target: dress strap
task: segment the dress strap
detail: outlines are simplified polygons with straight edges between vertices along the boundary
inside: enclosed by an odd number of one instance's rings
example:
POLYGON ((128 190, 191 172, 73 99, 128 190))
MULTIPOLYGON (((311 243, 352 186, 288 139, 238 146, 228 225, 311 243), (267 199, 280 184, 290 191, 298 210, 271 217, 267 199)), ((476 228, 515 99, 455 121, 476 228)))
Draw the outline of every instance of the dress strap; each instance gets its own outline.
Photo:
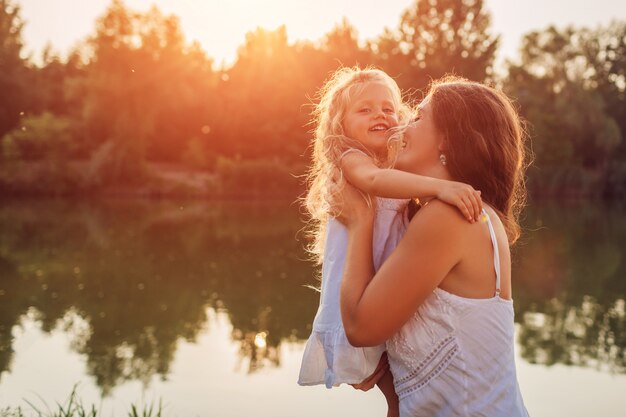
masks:
POLYGON ((489 216, 485 209, 483 207, 482 213, 488 224, 491 239, 494 250, 494 266, 496 274, 496 288, 495 295, 499 297, 501 290, 500 263, 499 249, 493 225, 489 216))

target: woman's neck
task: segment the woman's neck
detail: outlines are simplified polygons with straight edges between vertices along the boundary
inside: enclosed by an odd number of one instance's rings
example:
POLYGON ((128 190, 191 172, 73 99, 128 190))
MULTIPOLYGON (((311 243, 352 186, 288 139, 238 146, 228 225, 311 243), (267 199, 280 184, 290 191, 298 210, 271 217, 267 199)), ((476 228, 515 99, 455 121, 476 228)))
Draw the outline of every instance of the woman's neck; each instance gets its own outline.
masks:
POLYGON ((438 163, 430 167, 419 172, 413 172, 417 174, 443 180, 447 180, 451 181, 453 180, 447 168, 440 163, 438 163))

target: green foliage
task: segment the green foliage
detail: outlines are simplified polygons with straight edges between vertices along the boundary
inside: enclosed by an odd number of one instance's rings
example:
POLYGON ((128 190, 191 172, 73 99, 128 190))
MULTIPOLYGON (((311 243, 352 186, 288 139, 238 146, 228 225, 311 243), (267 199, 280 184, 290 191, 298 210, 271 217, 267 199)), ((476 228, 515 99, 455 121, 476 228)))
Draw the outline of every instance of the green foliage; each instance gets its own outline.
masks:
POLYGON ((2 138, 3 148, 8 150, 3 155, 5 159, 13 159, 18 158, 25 161, 42 160, 50 160, 59 161, 67 159, 74 155, 78 146, 72 131, 73 126, 71 121, 67 118, 56 116, 48 111, 40 115, 22 117, 20 126, 8 133, 2 138))
POLYGON ((25 415, 20 407, 15 408, 7 407, 3 409, 0 409, 0 417, 25 417, 25 415))
MULTIPOLYGON (((178 17, 163 15, 156 6, 143 13, 132 11, 120 0, 114 0, 97 22, 94 34, 63 63, 49 47, 45 50, 42 68, 31 67, 20 58, 22 25, 18 8, 9 0, 0 1, 0 134, 11 131, 0 143, 5 170, 0 169, 0 188, 39 190, 40 184, 72 182, 82 184, 82 176, 54 174, 53 170, 71 172, 71 166, 62 161, 72 159, 84 161, 85 187, 148 182, 144 167, 147 163, 183 164, 188 170, 212 170, 225 181, 221 188, 246 192, 249 188, 274 192, 291 167, 304 165, 311 139, 310 106, 324 80, 339 66, 375 64, 390 73, 408 93, 426 88, 429 81, 451 71, 477 81, 491 81, 499 37, 490 33, 491 18, 482 0, 416 0, 404 11, 396 28, 387 29, 379 38, 361 43, 356 29, 345 19, 317 42, 289 43, 285 26, 270 30, 259 28, 247 35, 232 66, 217 69, 198 44, 185 42, 178 17), (22 161, 60 161, 47 167, 53 176, 24 175, 21 183, 5 172, 15 173, 22 161), (42 115, 19 119, 20 112, 42 115), (265 181, 247 177, 252 173, 265 181), (30 186, 26 177, 36 180, 30 186)), ((622 166, 626 158, 626 22, 617 21, 599 29, 551 28, 530 33, 524 39, 519 62, 508 64, 508 76, 500 82, 518 102, 522 113, 530 123, 536 169, 530 171, 531 193, 620 197, 626 180, 622 166)), ((284 190, 300 189, 285 185, 284 190)))
POLYGON ((76 193, 82 189, 82 174, 70 162, 79 146, 73 134, 73 128, 71 120, 47 112, 40 115, 23 117, 21 126, 6 134, 1 141, 2 158, 4 165, 0 177, 0 190, 12 193, 21 193, 24 189, 35 193, 58 194, 76 193))
POLYGON ((39 114, 48 112, 65 117, 69 117, 75 115, 82 104, 82 97, 76 96, 74 100, 70 99, 70 92, 76 80, 81 74, 84 61, 78 49, 72 50, 64 63, 48 44, 44 50, 41 59, 41 67, 34 64, 23 58, 23 49, 22 36, 23 22, 20 17, 20 8, 16 1, 8 0, 0 0, 0 92, 0 137, 15 128, 20 126, 22 114, 39 114))
POLYGON ((355 27, 351 25, 345 17, 341 23, 333 28, 324 38, 320 49, 336 64, 339 63, 344 66, 351 66, 358 65, 363 66, 372 62, 375 57, 370 45, 363 47, 359 44, 358 33, 355 27))
POLYGON ((20 55, 23 47, 22 36, 23 22, 20 17, 20 7, 12 0, 0 0, 0 92, 0 137, 15 127, 19 120, 20 111, 24 110, 27 98, 28 70, 25 60, 20 55))
POLYGON ((306 101, 306 92, 315 90, 310 79, 306 79, 308 59, 300 57, 296 46, 288 45, 285 26, 273 31, 267 31, 260 28, 246 36, 246 43, 238 50, 238 58, 233 67, 223 74, 222 81, 217 88, 217 94, 222 105, 215 115, 215 136, 219 138, 230 138, 212 143, 218 153, 232 158, 238 154, 246 159, 269 158, 278 157, 284 161, 292 161, 306 148, 308 137, 302 128, 307 122, 308 117, 301 107, 306 101))
POLYGON ((603 29, 597 31, 569 28, 560 31, 552 26, 544 31, 532 32, 524 38, 520 63, 509 63, 509 75, 504 86, 512 96, 517 97, 522 113, 530 123, 535 169, 529 171, 531 187, 536 194, 572 194, 580 196, 599 196, 613 193, 607 179, 617 176, 609 172, 615 160, 623 160, 620 150, 623 146, 623 132, 610 104, 618 101, 615 92, 621 90, 623 103, 624 76, 605 79, 607 69, 616 67, 609 63, 610 49, 602 48, 603 32, 606 45, 612 45, 607 39, 617 40, 623 28, 609 37, 603 29))
POLYGON ((478 81, 484 81, 491 75, 493 63, 500 37, 490 34, 491 15, 484 9, 484 2, 480 0, 415 0, 411 6, 403 13, 397 30, 387 30, 380 38, 375 46, 377 53, 376 62, 391 74, 398 77, 399 84, 404 88, 426 88, 431 79, 437 79, 448 73, 453 73, 478 81))
POLYGON ((43 52, 41 68, 31 68, 31 82, 28 89, 29 93, 29 101, 28 112, 37 114, 47 111, 61 116, 75 118, 78 122, 83 98, 73 93, 78 81, 84 74, 84 64, 78 50, 73 50, 64 63, 49 45, 43 52))
POLYGON ((92 403, 91 407, 85 407, 78 397, 77 398, 76 385, 71 393, 66 405, 58 403, 57 404, 58 409, 53 411, 48 408, 48 413, 46 414, 30 401, 26 400, 27 402, 37 414, 39 416, 46 415, 50 417, 97 417, 98 413, 94 405, 92 403))
POLYGON ((137 407, 135 404, 131 404, 131 410, 128 415, 131 417, 152 417, 154 414, 154 417, 162 417, 162 403, 163 402, 159 401, 158 408, 154 409, 154 404, 152 403, 142 409, 137 407))
MULTIPOLYGON (((148 157, 177 161, 185 149, 186 141, 180 139, 193 137, 207 123, 206 114, 212 100, 208 90, 215 81, 210 61, 196 44, 185 45, 179 21, 175 16, 164 16, 155 6, 146 14, 132 12, 120 1, 114 1, 106 12, 97 22, 96 33, 89 43, 89 53, 93 56, 72 92, 74 98, 81 97, 83 111, 81 115, 84 136, 94 150, 109 141, 114 142, 120 154, 126 157, 120 164, 140 164, 148 157)), ((119 170, 132 172, 135 168, 127 167, 119 170)))
MULTIPOLYGON (((38 417, 97 417, 102 414, 96 408, 95 403, 88 406, 84 405, 78 396, 76 386, 75 386, 65 404, 56 403, 56 409, 51 409, 44 403, 48 411, 42 409, 28 400, 25 400, 32 410, 38 417)), ((140 407, 132 403, 131 408, 127 415, 130 417, 161 417, 163 409, 162 404, 160 400, 156 409, 153 403, 140 407)), ((31 414, 25 413, 20 406, 14 408, 8 407, 0 411, 0 417, 24 417, 31 414)))

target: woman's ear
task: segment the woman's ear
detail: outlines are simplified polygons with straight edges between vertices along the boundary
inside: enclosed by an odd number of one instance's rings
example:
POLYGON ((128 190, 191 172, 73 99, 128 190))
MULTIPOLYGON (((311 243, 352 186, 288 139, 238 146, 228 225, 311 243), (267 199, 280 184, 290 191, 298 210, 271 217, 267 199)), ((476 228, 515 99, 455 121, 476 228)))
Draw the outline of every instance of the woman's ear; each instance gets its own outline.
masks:
POLYGON ((439 152, 441 153, 445 153, 448 147, 445 138, 445 134, 437 129, 436 134, 438 146, 437 147, 439 152))

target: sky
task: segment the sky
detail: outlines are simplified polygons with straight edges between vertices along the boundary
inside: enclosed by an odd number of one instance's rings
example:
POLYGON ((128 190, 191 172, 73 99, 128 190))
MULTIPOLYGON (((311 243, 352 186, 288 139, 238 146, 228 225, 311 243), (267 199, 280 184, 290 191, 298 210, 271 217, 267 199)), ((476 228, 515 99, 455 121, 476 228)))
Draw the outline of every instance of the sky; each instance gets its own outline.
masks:
MULTIPOLYGON (((286 25, 289 41, 307 40, 319 40, 345 17, 357 29, 360 40, 373 39, 383 32, 385 27, 393 28, 397 27, 401 14, 415 0, 387 0, 383 1, 361 0, 125 0, 125 4, 133 10, 146 11, 155 3, 165 14, 176 14, 181 20, 181 25, 188 41, 195 40, 199 41, 209 56, 218 64, 228 65, 234 62, 238 47, 244 43, 246 33, 260 27, 273 30, 282 24, 286 25)), ((501 43, 496 65, 502 63, 506 58, 515 59, 518 55, 518 51, 523 34, 552 25, 563 27, 569 24, 594 27, 608 23, 613 19, 626 20, 626 4, 622 0, 497 0, 485 0, 486 9, 492 13, 492 31, 501 35, 501 43)), ((61 56, 65 56, 72 46, 94 32, 96 19, 103 14, 111 0, 12 0, 21 6, 21 15, 26 24, 23 31, 25 46, 24 52, 37 62, 45 45, 49 42, 61 56)))

